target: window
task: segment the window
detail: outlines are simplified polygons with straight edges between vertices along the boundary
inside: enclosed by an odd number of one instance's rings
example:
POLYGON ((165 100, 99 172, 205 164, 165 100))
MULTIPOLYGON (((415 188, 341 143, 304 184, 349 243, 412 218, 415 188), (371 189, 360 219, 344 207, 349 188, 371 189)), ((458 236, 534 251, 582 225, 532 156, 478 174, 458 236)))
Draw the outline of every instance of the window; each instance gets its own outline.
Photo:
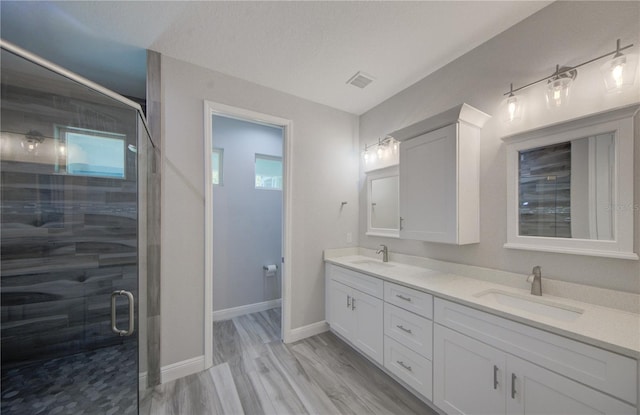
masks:
POLYGON ((223 156, 224 150, 219 148, 213 148, 212 153, 212 158, 211 162, 212 170, 212 183, 215 185, 223 185, 223 156))
POLYGON ((57 132, 58 172, 73 175, 125 179, 125 151, 126 135, 69 127, 58 127, 57 132))
POLYGON ((282 158, 280 157, 257 154, 255 156, 255 185, 256 189, 282 190, 282 185, 283 181, 282 174, 282 158))

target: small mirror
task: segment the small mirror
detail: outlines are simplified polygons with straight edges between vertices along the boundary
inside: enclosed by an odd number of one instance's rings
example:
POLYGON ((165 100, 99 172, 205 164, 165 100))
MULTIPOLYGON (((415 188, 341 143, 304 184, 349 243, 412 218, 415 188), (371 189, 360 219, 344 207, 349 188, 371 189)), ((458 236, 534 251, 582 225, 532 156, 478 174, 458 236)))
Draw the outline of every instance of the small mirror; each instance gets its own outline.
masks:
POLYGON ((394 237, 399 237, 399 186, 398 167, 394 166, 386 169, 371 172, 367 174, 367 200, 368 224, 367 235, 394 237))
POLYGON ((507 143, 507 239, 506 248, 544 251, 628 259, 639 259, 633 248, 634 215, 638 213, 633 197, 633 169, 634 117, 639 105, 633 105, 504 138, 507 143))

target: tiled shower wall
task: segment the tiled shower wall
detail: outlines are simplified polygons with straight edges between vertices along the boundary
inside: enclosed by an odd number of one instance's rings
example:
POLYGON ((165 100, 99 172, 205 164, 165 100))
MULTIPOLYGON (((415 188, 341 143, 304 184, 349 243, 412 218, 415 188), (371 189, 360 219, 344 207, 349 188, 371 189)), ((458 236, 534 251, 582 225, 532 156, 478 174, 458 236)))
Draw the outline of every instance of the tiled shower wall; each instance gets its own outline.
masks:
MULTIPOLYGON (((136 295, 138 287, 137 254, 137 211, 135 162, 127 167, 128 180, 53 175, 49 164, 2 160, 1 197, 2 241, 1 250, 2 272, 2 358, 3 368, 12 363, 51 358, 135 340, 116 336, 110 330, 110 293, 115 290, 128 290, 136 295)), ((126 327, 128 323, 126 303, 120 301, 118 307, 119 327, 126 327)), ((3 131, 3 139, 7 139, 7 134, 3 131)), ((3 122, 7 114, 3 110, 3 122)))
POLYGON ((147 117, 153 145, 149 147, 150 153, 148 159, 150 165, 148 170, 147 219, 147 356, 147 382, 150 387, 160 384, 160 321, 160 301, 161 297, 160 274, 161 218, 161 179, 162 175, 161 130, 161 54, 150 50, 147 53, 147 117))

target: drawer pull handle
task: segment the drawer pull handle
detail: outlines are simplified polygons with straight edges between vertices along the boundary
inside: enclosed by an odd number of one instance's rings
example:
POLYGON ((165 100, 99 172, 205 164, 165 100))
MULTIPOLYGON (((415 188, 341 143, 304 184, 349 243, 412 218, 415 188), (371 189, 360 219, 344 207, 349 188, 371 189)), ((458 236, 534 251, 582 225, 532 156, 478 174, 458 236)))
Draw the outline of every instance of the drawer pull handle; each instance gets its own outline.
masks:
POLYGON ((516 377, 515 373, 512 373, 511 382, 511 398, 514 399, 515 399, 516 392, 515 385, 517 377, 516 377))
POLYGON ((411 302, 411 298, 410 297, 406 297, 400 294, 396 294, 396 298, 397 297, 405 301, 411 302))
POLYGON ((403 361, 399 361, 398 359, 397 363, 405 369, 409 371, 413 371, 412 370, 411 366, 406 365, 403 361))
POLYGON ((397 329, 398 328, 407 333, 412 334, 412 330, 410 329, 405 328, 403 325, 397 325, 397 329))
POLYGON ((494 384, 494 390, 498 388, 497 387, 499 384, 497 376, 498 368, 495 364, 493 368, 494 384))
POLYGON ((353 298, 352 297, 351 306, 351 310, 355 310, 355 305, 356 301, 355 300, 357 299, 353 298))
POLYGON ((350 308, 351 306, 351 296, 349 295, 347 295, 347 308, 350 308))

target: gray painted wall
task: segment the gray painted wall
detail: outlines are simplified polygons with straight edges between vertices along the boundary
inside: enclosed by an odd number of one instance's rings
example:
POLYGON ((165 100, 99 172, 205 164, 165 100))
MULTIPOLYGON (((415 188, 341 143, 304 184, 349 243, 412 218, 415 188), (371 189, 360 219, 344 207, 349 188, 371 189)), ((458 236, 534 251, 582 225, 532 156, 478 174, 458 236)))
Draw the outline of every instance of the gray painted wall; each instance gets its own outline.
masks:
POLYGON ((280 259, 282 255, 282 190, 255 189, 254 165, 256 153, 266 155, 282 157, 283 149, 283 129, 220 116, 213 116, 213 147, 223 149, 223 184, 213 186, 213 309, 219 310, 262 302, 280 297, 279 282, 279 272, 274 276, 265 276, 262 265, 275 264, 280 269, 280 259))
MULTIPOLYGON (((632 292, 640 292, 640 261, 635 261, 504 249, 503 245, 506 241, 506 152, 501 137, 507 135, 640 101, 640 79, 636 79, 636 89, 615 95, 606 95, 599 70, 600 62, 579 69, 570 105, 558 111, 548 111, 544 105, 543 84, 524 91, 523 98, 527 100, 523 120, 509 128, 501 121, 500 102, 511 81, 517 87, 551 74, 556 64, 572 66, 615 49, 616 39, 621 37, 623 44, 634 43, 636 54, 640 43, 640 2, 555 2, 549 6, 372 109, 360 117, 360 148, 386 134, 465 102, 493 116, 482 129, 481 146, 480 211, 481 243, 459 247, 440 244, 366 236, 366 199, 364 175, 361 168, 360 213, 360 245, 371 249, 384 242, 391 251, 449 261, 528 274, 534 265, 542 265, 543 276, 601 287, 632 292)), ((635 207, 640 206, 640 139, 635 139, 635 207)), ((635 248, 637 253, 640 246, 640 216, 635 214, 635 248)))
POLYGON ((204 121, 203 101, 208 100, 292 120, 293 153, 291 158, 293 173, 292 191, 293 205, 292 243, 293 251, 290 259, 292 286, 292 327, 296 328, 324 320, 324 283, 323 248, 348 246, 345 234, 353 233, 353 245, 357 245, 358 219, 358 117, 350 114, 178 60, 162 56, 163 118, 162 259, 162 327, 162 366, 203 356, 204 293, 204 156, 204 121), (347 201, 348 205, 340 210, 340 201, 347 201))

